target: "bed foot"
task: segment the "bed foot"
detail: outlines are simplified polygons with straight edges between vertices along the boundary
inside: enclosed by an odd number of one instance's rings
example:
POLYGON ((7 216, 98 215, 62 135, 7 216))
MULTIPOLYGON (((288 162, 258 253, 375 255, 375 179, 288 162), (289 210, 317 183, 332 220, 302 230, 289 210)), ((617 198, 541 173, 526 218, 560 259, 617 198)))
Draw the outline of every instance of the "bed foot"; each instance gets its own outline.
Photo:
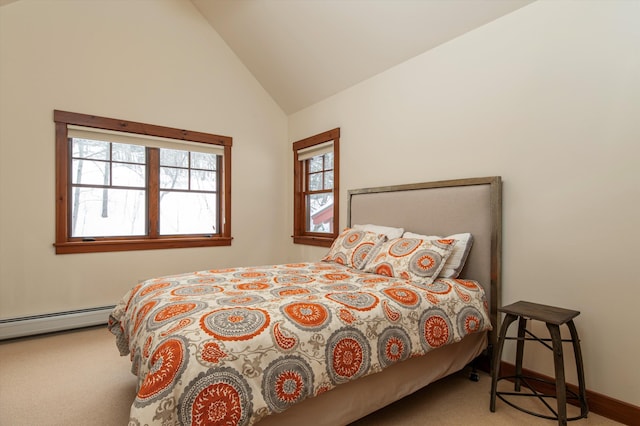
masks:
POLYGON ((474 367, 471 372, 469 374, 469 380, 474 382, 478 382, 479 380, 479 375, 476 369, 474 367))
POLYGON ((481 356, 477 357, 468 364, 469 369, 470 367, 469 375, 468 377, 470 381, 477 382, 478 382, 480 378, 479 379, 478 367, 482 368, 482 363, 481 356))

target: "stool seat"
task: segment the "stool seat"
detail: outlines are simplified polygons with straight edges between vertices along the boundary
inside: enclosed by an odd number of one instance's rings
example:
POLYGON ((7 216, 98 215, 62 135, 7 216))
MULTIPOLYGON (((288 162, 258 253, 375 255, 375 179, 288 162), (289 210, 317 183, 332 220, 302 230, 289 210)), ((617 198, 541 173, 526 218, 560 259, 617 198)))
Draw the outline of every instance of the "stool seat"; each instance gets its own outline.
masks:
POLYGON ((513 407, 530 414, 549 419, 557 419, 560 425, 566 425, 568 420, 574 420, 586 417, 588 412, 583 364, 578 335, 573 320, 581 312, 562 308, 523 301, 520 301, 497 309, 505 314, 498 338, 497 346, 494 354, 492 376, 490 411, 495 412, 496 396, 513 407), (525 340, 536 340, 554 352, 555 380, 556 395, 541 394, 532 388, 533 393, 520 393, 521 383, 528 383, 525 379, 541 380, 536 378, 527 377, 522 374, 522 362, 524 350, 524 344, 525 340), (563 350, 562 343, 566 341, 572 341, 579 384, 578 395, 570 391, 571 397, 579 401, 581 412, 580 416, 568 419, 566 410, 567 392, 565 380, 563 350), (516 363, 515 376, 500 376, 500 367, 503 349, 505 340, 517 340, 516 363), (553 416, 547 416, 524 409, 506 399, 504 395, 517 396, 531 396, 538 397, 551 412, 553 416), (551 339, 543 339, 536 336, 525 327, 528 319, 540 321, 545 323, 550 334, 551 339), (507 392, 497 391, 497 382, 503 379, 514 379, 514 392, 507 392), (518 338, 511 338, 506 336, 508 328, 518 318, 518 338), (571 333, 571 340, 565 340, 561 338, 559 326, 566 325, 571 333), (557 412, 543 398, 550 397, 557 399, 557 412), (552 341, 551 347, 545 342, 552 341))
POLYGON ((561 325, 566 323, 580 314, 581 312, 562 308, 523 301, 520 301, 497 309, 501 312, 545 322, 557 325, 561 325))

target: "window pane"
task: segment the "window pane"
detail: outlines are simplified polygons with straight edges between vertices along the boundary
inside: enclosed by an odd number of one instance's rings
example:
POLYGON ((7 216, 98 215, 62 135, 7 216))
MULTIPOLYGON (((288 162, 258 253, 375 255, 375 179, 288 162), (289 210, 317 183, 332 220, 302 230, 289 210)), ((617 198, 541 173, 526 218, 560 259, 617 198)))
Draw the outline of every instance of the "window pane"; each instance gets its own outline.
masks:
POLYGON ((100 141, 72 138, 72 156, 76 158, 80 158, 102 160, 109 160, 109 143, 100 141))
POLYGON ((184 190, 189 189, 188 184, 188 169, 181 169, 166 167, 160 167, 160 187, 163 189, 182 189, 184 190))
POLYGON ((317 172, 322 170, 323 162, 323 157, 324 156, 321 155, 313 157, 309 160, 309 171, 312 172, 317 172))
POLYGON ((307 196, 307 211, 308 213, 306 230, 309 232, 317 232, 328 233, 332 232, 333 226, 333 193, 329 193, 325 194, 315 194, 307 196))
POLYGON ((216 228, 217 219, 216 215, 217 207, 217 194, 173 192, 160 191, 160 234, 165 235, 188 234, 214 234, 218 232, 216 228))
POLYGON ((109 185, 109 163, 101 161, 81 160, 72 160, 72 184, 79 184, 102 185, 109 185))
POLYGON ((130 190, 98 188, 75 188, 72 191, 72 237, 97 237, 146 235, 145 223, 146 199, 144 190, 130 190))
POLYGON ((216 170, 217 160, 217 155, 213 154, 204 153, 198 152, 191 152, 191 167, 193 168, 209 170, 216 170))
POLYGON ((146 149, 144 146, 116 143, 112 143, 112 161, 131 162, 129 163, 145 164, 146 160, 146 149))
POLYGON ((312 191, 322 190, 323 188, 322 183, 323 185, 322 178, 322 173, 315 173, 309 175, 309 190, 312 191))
POLYGON ((216 171, 191 170, 191 190, 216 191, 217 188, 216 183, 216 171))
POLYGON ((144 165, 128 164, 124 163, 113 163, 112 170, 112 185, 117 186, 140 187, 145 187, 146 177, 145 175, 146 169, 144 165))
POLYGON ((334 154, 335 153, 331 152, 324 155, 325 161, 325 170, 334 168, 333 166, 334 154))
POLYGON ((331 170, 324 173, 324 189, 333 189, 333 171, 331 170))
POLYGON ((189 165, 189 151, 166 149, 160 148, 160 166, 188 167, 189 165))

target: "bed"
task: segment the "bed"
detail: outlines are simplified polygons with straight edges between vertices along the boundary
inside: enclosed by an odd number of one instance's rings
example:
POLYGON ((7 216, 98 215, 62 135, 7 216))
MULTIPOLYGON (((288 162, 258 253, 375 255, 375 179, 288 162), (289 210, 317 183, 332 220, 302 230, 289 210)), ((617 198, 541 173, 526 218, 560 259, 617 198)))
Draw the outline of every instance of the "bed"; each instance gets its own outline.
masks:
POLYGON ((495 342, 500 285, 501 219, 501 178, 487 177, 349 190, 347 226, 326 256, 315 262, 208 270, 151 279, 136 285, 123 297, 110 316, 109 325, 121 354, 131 356, 133 373, 139 377, 136 399, 132 403, 130 424, 168 424, 291 425, 311 422, 315 425, 342 425, 352 422, 468 365, 495 342), (453 277, 441 277, 461 240, 450 235, 472 234, 471 250, 466 252, 453 277), (414 234, 391 235, 383 232, 371 224, 409 231, 414 234))

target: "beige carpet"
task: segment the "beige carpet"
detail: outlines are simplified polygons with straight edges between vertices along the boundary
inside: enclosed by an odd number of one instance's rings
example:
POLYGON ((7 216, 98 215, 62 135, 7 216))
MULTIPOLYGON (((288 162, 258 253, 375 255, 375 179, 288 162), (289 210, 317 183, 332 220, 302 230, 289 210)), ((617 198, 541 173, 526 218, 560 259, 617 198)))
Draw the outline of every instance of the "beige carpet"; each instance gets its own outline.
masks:
MULTIPOLYGON (((128 414, 135 392, 135 377, 129 372, 130 365, 128 357, 119 357, 113 337, 103 326, 71 332, 0 342, 0 426, 24 426, 127 425, 128 414)), ((482 425, 500 426, 505 425, 554 425, 558 422, 537 418, 518 411, 498 400, 495 414, 488 411, 490 380, 487 374, 481 374, 479 383, 469 381, 464 374, 456 374, 440 381, 408 397, 353 424, 352 426, 482 425)), ((591 413, 588 418, 569 423, 578 426, 611 425, 620 424, 591 413)), ((533 406, 538 406, 534 399, 528 399, 533 406)))

